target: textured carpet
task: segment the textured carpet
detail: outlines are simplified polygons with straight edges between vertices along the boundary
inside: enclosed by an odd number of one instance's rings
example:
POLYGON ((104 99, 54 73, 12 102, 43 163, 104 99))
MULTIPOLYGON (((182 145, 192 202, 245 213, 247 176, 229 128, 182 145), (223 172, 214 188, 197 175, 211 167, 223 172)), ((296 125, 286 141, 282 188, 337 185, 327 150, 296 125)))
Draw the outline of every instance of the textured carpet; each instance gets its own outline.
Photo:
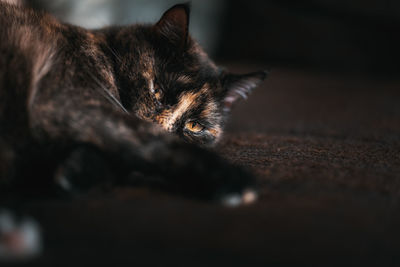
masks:
MULTIPOLYGON (((255 205, 233 209, 207 203, 198 202, 142 189, 118 188, 109 193, 89 195, 75 200, 38 200, 24 205, 24 209, 41 223, 45 240, 45 249, 42 256, 27 265, 76 266, 98 265, 121 266, 271 266, 340 266, 348 264, 370 266, 400 266, 400 197, 400 81, 280 69, 274 69, 265 84, 236 108, 224 139, 217 149, 225 157, 233 162, 251 169, 258 176, 261 198, 255 205)), ((258 69, 237 67, 236 70, 244 71, 258 69)))

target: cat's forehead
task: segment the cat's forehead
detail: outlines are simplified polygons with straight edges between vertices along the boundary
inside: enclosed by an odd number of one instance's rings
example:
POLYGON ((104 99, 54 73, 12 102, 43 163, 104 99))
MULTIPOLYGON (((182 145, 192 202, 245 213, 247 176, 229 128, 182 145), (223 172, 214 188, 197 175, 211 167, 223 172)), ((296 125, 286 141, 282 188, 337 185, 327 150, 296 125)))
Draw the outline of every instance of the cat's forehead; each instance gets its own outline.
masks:
POLYGON ((206 95, 212 96, 218 87, 220 83, 219 77, 214 68, 212 68, 208 65, 196 63, 190 64, 182 64, 174 62, 170 63, 166 62, 160 62, 155 59, 147 58, 143 60, 141 70, 140 70, 142 77, 146 80, 148 84, 152 84, 157 85, 167 90, 172 90, 171 93, 179 93, 185 91, 189 91, 196 92, 200 91, 209 93, 206 95))
POLYGON ((206 88, 210 89, 218 85, 219 81, 218 77, 213 73, 209 72, 206 70, 200 70, 196 72, 190 71, 184 69, 180 71, 176 71, 170 72, 161 70, 155 75, 164 81, 170 83, 186 88, 190 88, 195 89, 194 87, 198 87, 197 89, 200 90, 206 88))

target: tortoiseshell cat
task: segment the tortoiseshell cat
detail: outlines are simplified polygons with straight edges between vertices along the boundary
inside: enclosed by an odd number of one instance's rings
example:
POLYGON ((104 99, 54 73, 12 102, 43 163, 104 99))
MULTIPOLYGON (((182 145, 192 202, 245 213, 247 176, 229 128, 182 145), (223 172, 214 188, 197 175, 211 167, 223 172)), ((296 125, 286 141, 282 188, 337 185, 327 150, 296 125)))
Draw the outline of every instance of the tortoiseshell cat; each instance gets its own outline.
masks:
POLYGON ((252 187, 254 180, 247 172, 226 162, 214 153, 199 146, 211 146, 221 138, 223 127, 231 107, 240 97, 245 96, 267 76, 263 71, 242 75, 237 75, 226 72, 217 67, 193 39, 188 35, 189 9, 188 4, 180 4, 169 9, 155 25, 137 25, 90 30, 62 23, 47 14, 0 2, 0 177, 4 185, 18 180, 20 184, 34 186, 39 182, 54 182, 68 191, 86 189, 95 183, 111 179, 119 183, 142 184, 195 198, 217 200, 233 194, 244 196, 245 189, 252 187))

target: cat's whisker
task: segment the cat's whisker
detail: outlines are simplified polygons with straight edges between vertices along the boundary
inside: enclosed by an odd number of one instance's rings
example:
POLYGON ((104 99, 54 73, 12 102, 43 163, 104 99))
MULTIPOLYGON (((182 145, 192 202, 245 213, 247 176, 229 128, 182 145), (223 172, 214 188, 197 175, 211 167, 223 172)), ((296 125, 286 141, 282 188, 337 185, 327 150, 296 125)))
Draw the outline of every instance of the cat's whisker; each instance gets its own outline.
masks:
POLYGON ((105 46, 114 56, 117 60, 118 62, 122 62, 122 57, 117 53, 118 52, 114 50, 116 49, 111 48, 106 42, 105 46))
POLYGON ((121 108, 125 113, 129 114, 129 113, 123 106, 121 102, 117 99, 112 94, 104 84, 96 77, 92 73, 88 73, 88 74, 93 80, 102 90, 100 91, 99 92, 115 106, 121 108))

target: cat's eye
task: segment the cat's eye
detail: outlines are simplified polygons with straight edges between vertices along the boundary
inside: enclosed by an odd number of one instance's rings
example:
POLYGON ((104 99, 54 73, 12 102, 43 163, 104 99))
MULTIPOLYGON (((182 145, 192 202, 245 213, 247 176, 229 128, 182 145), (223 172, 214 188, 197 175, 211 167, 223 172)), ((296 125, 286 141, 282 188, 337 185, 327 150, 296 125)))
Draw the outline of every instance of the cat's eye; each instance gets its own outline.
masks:
POLYGON ((196 133, 198 133, 204 130, 205 127, 198 123, 194 121, 193 121, 186 123, 185 127, 190 131, 196 133))

